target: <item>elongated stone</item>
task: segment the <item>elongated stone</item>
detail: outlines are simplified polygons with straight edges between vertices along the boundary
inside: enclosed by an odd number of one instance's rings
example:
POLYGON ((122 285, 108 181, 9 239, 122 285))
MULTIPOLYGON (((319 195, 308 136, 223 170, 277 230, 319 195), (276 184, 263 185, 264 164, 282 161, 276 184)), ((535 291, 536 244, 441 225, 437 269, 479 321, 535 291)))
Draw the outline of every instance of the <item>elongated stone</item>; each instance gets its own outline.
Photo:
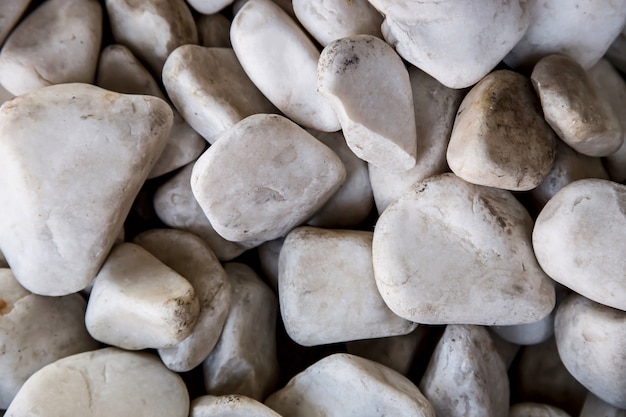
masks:
POLYGON ((282 417, 262 403, 248 397, 240 395, 232 395, 216 396, 206 395, 197 398, 192 402, 189 417, 246 417, 250 416, 261 417, 282 417))
POLYGON ((626 409, 620 409, 609 404, 603 401, 592 393, 589 392, 586 398, 581 411, 579 417, 626 417, 626 409))
POLYGON ((199 44, 205 47, 216 47, 231 48, 230 37, 230 20, 222 14, 217 13, 213 14, 203 14, 196 17, 196 25, 198 32, 199 44))
POLYGON ((140 188, 164 147, 172 122, 172 113, 167 103, 155 97, 123 95, 85 84, 65 84, 44 88, 15 98, 0 108, 0 205, 4 208, 0 220, 0 246, 18 281, 32 292, 44 295, 65 295, 84 289, 95 276, 112 246, 140 188))
POLYGON ((535 403, 517 403, 510 408, 508 416, 511 417, 570 417, 570 415, 564 411, 556 407, 545 404, 535 403))
POLYGON ((4 43, 5 39, 18 21, 30 3, 30 0, 17 0, 5 3, 0 11, 0 46, 4 43))

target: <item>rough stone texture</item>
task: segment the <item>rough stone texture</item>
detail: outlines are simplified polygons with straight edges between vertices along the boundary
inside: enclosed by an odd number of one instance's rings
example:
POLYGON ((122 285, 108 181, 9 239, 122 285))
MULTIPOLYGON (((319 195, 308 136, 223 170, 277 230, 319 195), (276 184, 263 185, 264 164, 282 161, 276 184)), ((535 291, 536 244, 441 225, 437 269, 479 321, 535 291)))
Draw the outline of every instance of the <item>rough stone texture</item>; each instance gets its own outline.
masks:
POLYGON ((369 2, 386 16, 382 29, 385 39, 393 46, 403 58, 435 78, 440 82, 450 88, 466 88, 477 82, 493 69, 516 44, 523 37, 529 22, 529 15, 526 1, 509 1, 493 0, 478 2, 470 0, 453 0, 420 2, 409 0, 373 0, 369 2))
POLYGON ((430 404, 415 385, 401 374, 381 364, 349 354, 333 354, 322 359, 295 376, 285 387, 273 394, 266 400, 266 404, 283 416, 300 417, 316 416, 325 417, 354 417, 366 415, 375 416, 400 416, 435 417, 435 412, 430 404))
POLYGON ((324 48, 320 57, 317 69, 317 89, 325 97, 335 110, 348 146, 360 158, 378 167, 391 171, 405 171, 415 166, 416 148, 416 129, 411 87, 408 73, 401 59, 389 45, 380 39, 370 35, 355 35, 334 41, 324 48))
POLYGON ((85 318, 87 328, 92 337, 104 343, 130 350, 171 347, 183 341, 192 332, 200 311, 199 301, 191 284, 183 277, 165 265, 140 246, 130 243, 122 243, 113 249, 96 278, 90 295, 85 318))
POLYGON ((570 417, 570 415, 564 411, 556 407, 544 404, 536 403, 519 403, 514 405, 510 408, 508 416, 511 417, 570 417))
POLYGON ((166 368, 155 356, 145 353, 129 352, 114 348, 106 348, 67 357, 45 367, 33 375, 24 385, 6 412, 5 417, 31 417, 35 416, 58 417, 99 417, 122 416, 151 417, 188 417, 189 397, 184 383, 180 377, 166 368))
POLYGON ((316 78, 317 65, 320 55, 316 47, 301 28, 280 7, 269 0, 250 0, 237 12, 231 26, 231 42, 238 59, 250 79, 267 98, 290 119, 303 126, 329 132, 339 130, 341 126, 333 109, 317 91, 316 78))
POLYGON ((483 327, 462 325, 448 325, 435 350, 419 386, 423 393, 433 406, 438 416, 461 417, 495 417, 507 415, 509 404, 509 383, 505 366, 497 352, 488 332, 483 327))
POLYGON ((537 218, 533 234, 533 245, 536 256, 543 270, 554 280, 596 302, 626 311, 626 260, 624 256, 626 245, 626 186, 605 180, 595 179, 577 180, 561 189, 545 206, 537 218))
POLYGON ((279 258, 280 252, 285 238, 279 238, 264 243, 257 248, 258 255, 261 269, 269 285, 277 292, 278 290, 279 258))
POLYGON ((429 324, 466 324, 509 325, 535 322, 549 314, 555 303, 554 287, 537 263, 531 245, 532 220, 522 205, 507 191, 470 184, 451 174, 443 174, 417 183, 384 211, 379 218, 374 232, 373 249, 374 270, 378 287, 384 300, 395 313, 414 322, 429 324))
POLYGON ((200 312, 193 330, 183 341, 172 347, 159 349, 158 352, 165 365, 170 369, 177 372, 187 372, 201 364, 217 344, 229 311, 232 297, 231 285, 225 272, 216 256, 202 239, 188 232, 171 229, 153 229, 145 232, 137 236, 134 241, 152 254, 162 262, 188 280, 193 287, 200 304, 200 312))
POLYGON ((574 59, 585 68, 590 68, 602 57, 613 41, 621 32, 626 20, 626 0, 585 0, 573 2, 568 0, 533 0, 527 2, 530 16, 530 23, 524 36, 504 59, 505 63, 513 68, 530 69, 542 58, 551 54, 560 53, 565 54, 574 59))
POLYGON ((555 156, 555 135, 542 117, 540 105, 527 78, 519 74, 506 70, 500 70, 487 75, 468 93, 461 104, 455 121, 447 151, 447 162, 454 173, 465 180, 477 184, 515 191, 527 191, 539 185, 551 169, 555 156))
POLYGON ((276 324, 278 308, 275 294, 256 274, 253 270, 243 264, 235 263, 227 263, 224 268, 231 282, 233 293, 230 311, 217 346, 203 363, 205 391, 213 395, 237 394, 247 396, 260 401, 274 390, 278 377, 278 362, 276 354, 276 324))
POLYGON ((217 13, 215 14, 204 14, 196 16, 196 25, 198 32, 199 44, 205 47, 216 47, 231 48, 230 37, 230 20, 222 14, 217 13))
POLYGON ((172 122, 172 113, 167 103, 155 97, 122 95, 84 84, 64 84, 44 88, 12 99, 0 108, 0 206, 4 209, 0 221, 0 246, 18 281, 32 292, 44 295, 65 295, 84 289, 95 276, 107 255, 130 209, 133 200, 164 147, 172 122))
POLYGON ((626 409, 620 409, 609 404, 603 401, 592 393, 589 392, 586 398, 582 409, 580 413, 579 417, 626 417, 626 409))
POLYGON ((216 13, 233 3, 234 0, 187 0, 187 3, 192 7, 199 13, 207 15, 216 13))
POLYGON ((5 39, 18 21, 30 3, 30 0, 16 0, 4 3, 2 8, 0 11, 0 47, 4 43, 5 39))
POLYGON ((559 354, 567 370, 583 385, 601 399, 611 405, 622 409, 626 407, 626 312, 617 310, 598 304, 579 295, 573 294, 560 305, 555 320, 555 336, 559 354))
POLYGON ((308 227, 295 228, 287 236, 280 252, 278 289, 282 318, 288 335, 299 344, 308 346, 406 334, 415 329, 416 324, 400 318, 389 309, 377 290, 372 263, 372 233, 362 231, 320 229, 308 227))
POLYGON ((189 417, 247 417, 251 416, 258 417, 282 417, 265 405, 251 398, 240 395, 236 395, 214 396, 206 395, 197 398, 192 402, 189 417))
POLYGON ((606 156, 618 150, 623 143, 622 130, 619 120, 608 102, 602 98, 588 74, 577 62, 566 56, 554 54, 541 59, 535 66, 531 76, 531 80, 541 102, 545 119, 563 141, 577 151, 583 154, 591 156, 606 156))
POLYGON ((170 54, 163 68, 163 81, 169 96, 186 121, 210 143, 214 143, 222 133, 246 117, 258 113, 276 113, 275 108, 257 89, 243 70, 231 48, 207 48, 196 45, 183 45, 170 54))
POLYGON ((511 326, 496 326, 492 328, 492 331, 503 339, 512 343, 519 345, 531 345, 541 343, 547 341, 554 333, 554 328, 553 324, 554 318, 554 310, 553 312, 537 322, 511 326))
POLYGON ((85 328, 84 319, 86 303, 80 295, 74 294, 63 297, 45 297, 32 294, 20 286, 9 269, 0 268, 0 344, 1 348, 0 363, 0 409, 6 409, 26 380, 39 369, 61 358, 85 351, 96 349, 100 345, 90 337, 85 328))
POLYGON ((339 157, 331 150, 294 123, 284 117, 276 115, 259 114, 246 118, 224 133, 197 161, 192 172, 191 184, 194 195, 216 231, 224 238, 233 241, 256 241, 260 243, 286 235, 290 230, 310 217, 328 200, 345 180, 346 171, 339 157))
MULTIPOLYGON (((48 0, 27 16, 9 36, 0 52, 0 83, 14 95, 20 95, 48 85, 76 82, 90 83, 94 81, 102 34, 102 8, 97 0, 48 0)), ((12 4, 18 2, 8 1, 12 4)))

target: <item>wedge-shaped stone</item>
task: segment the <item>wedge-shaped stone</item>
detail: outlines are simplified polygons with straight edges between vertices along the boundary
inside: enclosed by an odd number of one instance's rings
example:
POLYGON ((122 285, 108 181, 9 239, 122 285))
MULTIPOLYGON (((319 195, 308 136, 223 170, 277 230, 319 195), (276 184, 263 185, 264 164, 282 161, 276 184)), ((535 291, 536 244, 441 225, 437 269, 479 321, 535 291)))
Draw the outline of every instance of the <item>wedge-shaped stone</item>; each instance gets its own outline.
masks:
POLYGON ((155 357, 147 353, 129 352, 114 348, 106 348, 64 358, 45 367, 32 376, 22 388, 6 412, 5 417, 45 416, 50 417, 95 417, 118 416, 154 417, 188 417, 189 397, 183 380, 176 374, 170 371, 155 357))
POLYGON ((251 398, 240 395, 234 395, 216 396, 206 395, 197 398, 192 402, 189 417, 247 417, 251 416, 258 417, 282 417, 270 408, 259 402, 251 398))
POLYGON ((90 295, 85 318, 88 331, 95 339, 107 344, 130 350, 171 347, 183 341, 192 332, 200 311, 199 301, 191 284, 183 277, 168 267, 140 246, 130 243, 123 243, 114 248, 96 278, 90 295))
POLYGON ((550 170, 555 156, 555 135, 542 117, 540 105, 527 78, 511 71, 503 70, 493 72, 480 81, 467 95, 461 104, 455 121, 447 151, 447 162, 454 173, 465 180, 476 184, 517 191, 527 191, 538 186, 550 170))
POLYGON ((2 8, 0 11, 0 46, 4 43, 5 39, 18 21, 30 3, 30 0, 16 0, 4 3, 2 8))
POLYGON ((317 72, 317 88, 333 107, 339 119, 348 146, 358 157, 378 167, 392 171, 405 171, 413 167, 416 161, 416 134, 415 119, 411 89, 408 73, 401 59, 390 46, 380 39, 370 35, 355 35, 334 41, 324 48, 319 60, 317 72))
POLYGON ((603 401, 592 393, 590 391, 586 398, 582 409, 580 413, 579 417, 626 417, 626 409, 620 409, 609 404, 603 401))
POLYGON ((406 334, 415 329, 416 324, 399 317, 388 308, 377 290, 372 263, 372 233, 363 231, 336 230, 301 227, 290 232, 282 247, 279 260, 279 293, 282 318, 289 336, 299 344, 308 346, 406 334))
POLYGON ((399 373, 381 364, 349 354, 333 354, 322 359, 295 376, 285 387, 273 394, 266 400, 266 404, 283 416, 300 417, 315 415, 326 417, 352 417, 370 415, 376 410, 375 415, 430 417, 435 417, 435 412, 431 405, 412 382, 399 373))
POLYGON ((564 411, 556 407, 550 405, 538 403, 517 403, 510 408, 508 416, 511 417, 570 417, 570 415, 564 411))
POLYGON ((577 180, 561 189, 544 207, 537 219, 533 233, 533 245, 536 256, 543 270, 554 280, 596 302, 626 311, 626 259, 624 255, 626 248, 626 186, 606 180, 594 179, 577 180))
POLYGON ((248 117, 225 132, 198 160, 193 169, 191 184, 194 195, 214 228, 224 238, 233 241, 256 241, 260 243, 286 235, 290 230, 310 217, 327 201, 345 180, 346 170, 338 156, 328 148, 290 120, 278 115, 259 114, 248 117))
POLYGON ((507 191, 470 184, 451 174, 444 174, 417 183, 384 211, 375 227, 373 245, 373 261, 377 285, 384 300, 395 313, 411 321, 428 324, 466 324, 509 325, 535 322, 549 314, 555 304, 555 295, 552 283, 538 265, 531 246, 532 219, 522 205, 507 191))
MULTIPOLYGON (((94 81, 102 35, 102 8, 97 0, 48 0, 26 17, 11 34, 0 51, 0 83, 9 91, 15 95, 23 94, 48 85, 77 82, 90 84, 94 81)), ((20 3, 11 1, 6 3, 20 3)))
POLYGON ((276 324, 278 309, 276 297, 272 291, 256 274, 252 269, 243 264, 229 262, 224 268, 231 282, 233 293, 231 307, 218 344, 203 364, 204 382, 207 393, 214 395, 239 394, 261 401, 274 390, 278 377, 278 362, 276 354, 276 324))
POLYGON ((186 121, 210 143, 214 143, 220 134, 248 116, 259 113, 273 113, 277 112, 273 105, 261 94, 245 73, 232 49, 228 48, 207 48, 195 45, 183 45, 170 54, 163 68, 163 81, 169 96, 186 121))
POLYGON ((200 312, 194 328, 187 338, 173 347, 159 349, 158 352, 165 365, 170 369, 177 372, 186 372, 201 364, 217 344, 229 311, 231 302, 231 286, 227 276, 215 255, 202 239, 188 232, 171 229, 154 229, 143 233, 135 238, 134 242, 153 254, 156 258, 188 280, 193 287, 200 304, 200 312))
POLYGON ((419 386, 423 393, 433 406, 438 416, 460 417, 506 416, 509 406, 509 383, 506 368, 488 332, 483 327, 463 325, 448 325, 435 350, 419 386), (465 401, 458 401, 461 397, 465 401))
POLYGON ((595 395, 604 401, 617 408, 626 408, 626 363, 624 359, 626 348, 626 312, 613 309, 596 303, 577 294, 573 294, 560 305, 555 320, 555 336, 560 358, 570 374, 595 395))
POLYGON ((315 45, 291 17, 276 4, 269 0, 250 0, 237 12, 231 26, 231 42, 238 59, 250 79, 267 98, 288 117, 300 125, 326 132, 337 131, 341 127, 333 109, 317 91, 316 80, 317 65, 320 55, 315 45))
POLYGON ((0 108, 0 205, 4 209, 0 221, 0 246, 18 281, 32 292, 44 295, 64 295, 84 289, 96 275, 122 226, 134 199, 163 148, 172 123, 172 112, 168 104, 155 97, 122 95, 84 84, 65 84, 44 88, 15 98, 0 108))

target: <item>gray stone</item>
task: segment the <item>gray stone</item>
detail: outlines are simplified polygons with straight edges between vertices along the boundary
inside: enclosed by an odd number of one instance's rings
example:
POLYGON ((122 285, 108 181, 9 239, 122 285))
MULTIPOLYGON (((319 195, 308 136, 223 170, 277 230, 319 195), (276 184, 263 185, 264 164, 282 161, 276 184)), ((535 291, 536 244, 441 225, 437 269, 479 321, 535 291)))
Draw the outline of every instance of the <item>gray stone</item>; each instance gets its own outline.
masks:
POLYGON ((554 310, 553 312, 537 322, 510 326, 495 326, 491 329, 495 334, 508 341, 517 345, 529 345, 541 343, 547 341, 554 333, 554 328, 553 324, 554 320, 554 310))
POLYGON ((30 3, 30 0, 15 0, 10 2, 5 3, 0 11, 0 47, 4 43, 5 39, 18 21, 30 3))
POLYGON ((626 417, 626 409, 620 409, 609 404, 603 401, 592 393, 589 392, 586 398, 581 411, 579 417, 626 417))
POLYGON ((264 243, 257 248, 260 264, 262 271, 270 285, 276 293, 278 289, 279 259, 280 252, 284 242, 284 236, 264 243))

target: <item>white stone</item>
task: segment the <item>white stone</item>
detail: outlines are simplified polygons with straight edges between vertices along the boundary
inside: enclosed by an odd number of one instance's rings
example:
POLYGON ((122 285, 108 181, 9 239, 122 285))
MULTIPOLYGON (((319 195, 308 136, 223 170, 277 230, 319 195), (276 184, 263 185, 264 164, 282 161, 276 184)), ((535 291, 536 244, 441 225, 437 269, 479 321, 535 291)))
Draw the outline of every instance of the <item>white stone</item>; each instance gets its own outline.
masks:
POLYGON ((376 205, 379 214, 413 184, 429 177, 449 171, 446 159, 446 153, 456 113, 466 91, 446 87, 416 67, 410 66, 409 71, 413 100, 417 132, 417 143, 416 166, 407 171, 401 172, 391 172, 369 164, 369 175, 376 205))
POLYGON ((533 233, 533 245, 536 256, 543 270, 554 280, 596 302, 626 311, 626 259, 624 255, 626 247, 626 186, 606 180, 588 179, 576 181, 562 188, 545 206, 537 218, 533 233))
POLYGON ((237 263, 228 263, 223 266, 232 284, 233 295, 231 307, 220 339, 216 347, 203 363, 204 383, 207 393, 214 395, 237 394, 247 396, 260 401, 273 391, 278 378, 278 362, 276 352, 276 324, 278 309, 276 297, 270 288, 246 265, 237 263))
POLYGON ((408 0, 370 0, 370 3, 386 16, 382 29, 385 39, 393 46, 403 58, 435 78, 440 82, 450 88, 464 88, 473 85, 486 75, 502 60, 524 35, 529 24, 529 15, 526 1, 520 0, 509 1, 495 0, 477 2, 470 0, 453 0, 420 2, 408 0))
POLYGON ((171 347, 183 341, 192 332, 200 311, 199 302, 193 287, 186 279, 165 265, 140 246, 130 243, 122 243, 113 249, 96 278, 88 302, 85 320, 88 331, 96 340, 128 350, 171 347))
POLYGON ((280 7, 269 0, 250 0, 237 12, 231 26, 231 42, 238 59, 250 79, 269 100, 288 117, 298 124, 322 131, 336 131, 340 129, 340 125, 333 109, 317 91, 316 78, 317 65, 320 55, 318 50, 302 29, 280 7))
POLYGON ((346 168, 346 180, 327 202, 306 223, 311 226, 333 228, 351 228, 363 222, 369 215, 374 205, 372 190, 370 183, 367 164, 353 153, 347 145, 342 132, 333 132, 329 133, 313 131, 308 131, 337 154, 346 168))
POLYGON ((1 348, 0 363, 0 409, 6 409, 26 380, 39 369, 57 360, 77 353, 96 349, 100 345, 90 337, 84 325, 84 318, 86 303, 80 295, 74 294, 63 297, 45 297, 32 294, 20 286, 9 269, 0 268, 0 344, 1 348))
POLYGON ((366 415, 374 415, 429 417, 435 417, 435 413, 431 405, 412 382, 399 373, 378 363, 349 354, 333 354, 320 360, 292 378, 287 385, 267 398, 266 404, 283 416, 298 417, 318 416, 329 417, 354 417, 366 415))
POLYGON ((564 55, 549 55, 538 62, 532 71, 531 80, 540 99, 545 119, 563 141, 580 153, 591 156, 606 156, 618 150, 623 143, 623 134, 619 120, 608 102, 600 95, 593 82, 583 67, 570 58, 564 55))
POLYGON ((508 416, 511 417, 570 417, 570 415, 564 411, 556 407, 545 404, 525 402, 526 403, 517 403, 510 408, 508 416))
POLYGON ((172 347, 159 349, 158 352, 165 365, 170 369, 177 372, 187 372, 201 364, 217 344, 229 311, 232 297, 231 285, 225 272, 216 256, 202 239, 188 232, 171 229, 153 229, 140 234, 132 241, 148 251, 166 265, 188 280, 193 287, 200 304, 200 311, 195 325, 191 333, 184 340, 172 347))
POLYGON ((48 0, 27 16, 8 37, 0 52, 0 83, 14 95, 20 95, 48 85, 76 82, 90 83, 94 81, 102 34, 102 8, 97 0, 48 0))
POLYGON ((367 34, 382 38, 381 27, 384 17, 373 8, 367 0, 293 0, 293 9, 298 20, 309 33, 324 47, 335 40, 354 35, 367 34))
POLYGON ((129 352, 114 348, 105 348, 68 357, 55 362, 40 370, 27 381, 5 413, 5 417, 30 417, 35 416, 58 417, 100 417, 123 416, 146 417, 188 417, 189 397, 184 383, 180 377, 163 366, 157 358, 147 353, 129 352))
POLYGON ((18 281, 32 292, 44 295, 64 295, 84 289, 95 276, 112 246, 141 186, 164 147, 172 122, 172 112, 166 102, 154 97, 118 94, 85 84, 64 84, 45 88, 14 98, 0 108, 0 205, 4 213, 0 217, 0 246, 18 281))
POLYGON ((324 48, 319 60, 317 72, 317 81, 318 91, 325 97, 335 110, 348 146, 360 158, 378 167, 392 171, 405 171, 413 167, 416 161, 416 129, 411 87, 408 73, 401 59, 390 46, 380 39, 370 35, 356 35, 334 41, 324 48))
POLYGON ((186 0, 188 4, 192 7, 198 12, 202 14, 212 14, 216 13, 232 4, 234 0, 186 0))
POLYGON ((419 386, 424 395, 432 404, 438 416, 461 417, 506 416, 509 408, 509 382, 505 366, 485 328, 477 326, 459 325, 448 325, 433 354, 419 386))
POLYGON ((114 41, 127 47, 143 62, 147 65, 153 75, 160 77, 163 65, 171 52, 181 45, 198 43, 198 36, 193 17, 184 0, 105 0, 106 7, 114 41))
POLYGON ((170 179, 161 185, 157 190, 154 196, 154 207, 157 215, 162 222, 170 227, 188 231, 195 234, 203 239, 222 262, 234 259, 248 249, 255 246, 254 244, 231 242, 223 238, 216 232, 193 195, 190 182, 194 163, 186 166, 170 179))
MULTIPOLYGON (((276 4, 284 11, 295 21, 297 20, 293 7, 292 0, 272 0, 272 2, 276 4)), ((236 15, 239 11, 249 0, 235 0, 232 5, 232 9, 233 15, 236 15)))
POLYGON ((500 337, 505 340, 518 345, 531 345, 541 343, 547 341, 554 333, 554 310, 553 312, 537 322, 510 326, 494 326, 491 330, 500 337))
POLYGON ((579 417, 626 417, 626 409, 620 409, 609 404, 603 401, 592 393, 589 392, 586 398, 582 409, 580 413, 579 417))
POLYGON ((279 115, 258 114, 246 118, 228 130, 199 158, 194 167, 191 180, 191 185, 194 195, 216 231, 224 238, 233 241, 256 241, 260 243, 286 235, 289 231, 309 218, 328 200, 345 180, 346 170, 338 156, 331 150, 293 122, 279 115))
POLYGON ((231 23, 229 19, 223 15, 218 13, 213 14, 205 14, 197 16, 196 21, 196 25, 198 32, 199 44, 205 47, 216 47, 231 48, 230 37, 230 27, 231 23))
POLYGON ((570 374, 595 395, 609 404, 618 408, 626 408, 626 363, 624 359, 624 347, 626 343, 626 312, 613 309, 596 303, 577 294, 573 294, 560 305, 555 320, 555 336, 560 357, 570 374))
POLYGON ((214 143, 222 133, 246 117, 258 113, 276 113, 274 106, 260 93, 241 67, 232 49, 228 48, 207 48, 196 45, 183 45, 170 54, 163 68, 163 82, 170 98, 185 120, 210 143, 214 143))
POLYGON ((539 102, 528 79, 520 74, 505 69, 489 74, 473 87, 463 100, 457 114, 447 151, 447 161, 452 171, 458 176, 471 183, 515 191, 528 191, 538 186, 551 169, 555 156, 555 135, 543 118, 539 102))
POLYGON ((4 43, 5 39, 18 21, 30 3, 30 0, 14 0, 9 2, 5 2, 0 12, 0 47, 4 43))
POLYGON ((374 232, 373 249, 374 270, 378 288, 389 307, 397 314, 411 321, 427 324, 465 324, 508 325, 529 323, 540 320, 550 313, 555 303, 554 285, 537 264, 531 245, 532 220, 523 206, 507 191, 470 184, 451 174, 443 174, 417 183, 387 208, 379 218, 374 232))
POLYGON ((613 41, 622 30, 626 21, 626 0, 585 0, 573 2, 569 0, 530 0, 528 4, 530 23, 524 36, 504 59, 505 63, 514 68, 520 68, 531 69, 534 64, 542 58, 550 54, 559 53, 568 55, 587 69, 594 65, 605 53, 613 41))
POLYGON ((257 417, 282 417, 265 405, 251 398, 240 395, 234 395, 216 396, 206 395, 197 398, 192 402, 189 417, 248 417, 252 416, 257 417))
POLYGON ((257 251, 261 268, 264 275, 271 287, 272 287, 276 293, 278 289, 279 259, 280 252, 284 242, 284 236, 264 243, 257 248, 257 251))

